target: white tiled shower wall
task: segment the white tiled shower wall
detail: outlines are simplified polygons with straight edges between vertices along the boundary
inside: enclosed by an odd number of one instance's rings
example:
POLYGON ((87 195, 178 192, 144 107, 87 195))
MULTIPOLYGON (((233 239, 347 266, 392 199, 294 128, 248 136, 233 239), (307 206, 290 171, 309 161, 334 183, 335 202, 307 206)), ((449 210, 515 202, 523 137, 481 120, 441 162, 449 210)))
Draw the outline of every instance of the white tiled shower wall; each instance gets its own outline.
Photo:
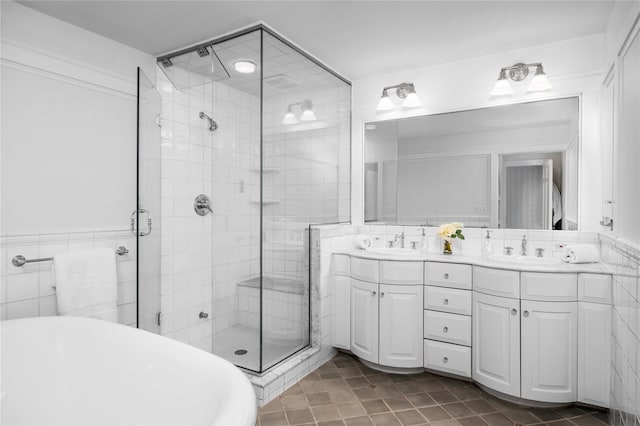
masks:
POLYGON ((21 267, 14 267, 11 262, 13 257, 20 254, 29 259, 52 257, 59 253, 92 248, 111 248, 115 251, 118 246, 125 246, 129 251, 128 255, 116 256, 118 284, 118 319, 121 324, 136 326, 136 237, 128 230, 114 230, 110 231, 80 232, 31 235, 1 236, 0 241, 1 256, 0 279, 0 314, 2 320, 19 318, 58 315, 54 284, 55 280, 53 262, 49 261, 26 264, 21 267))
POLYGON ((259 204, 250 203, 254 199, 259 199, 259 149, 259 102, 257 97, 216 82, 203 84, 189 89, 176 90, 160 70, 157 74, 162 101, 161 110, 162 117, 161 210, 162 223, 161 238, 161 309, 162 313, 161 334, 212 351, 212 334, 236 325, 238 321, 238 303, 237 282, 259 276, 259 204), (193 207, 194 198, 200 193, 209 194, 215 214, 202 217, 195 214, 193 207), (214 132, 208 131, 208 122, 198 117, 201 111, 212 117, 220 127, 214 132), (208 312, 209 318, 205 320, 199 318, 199 312, 208 312))
POLYGON ((352 246, 357 227, 347 224, 342 225, 313 225, 311 232, 311 347, 287 360, 261 377, 250 377, 257 395, 259 405, 264 405, 275 398, 332 357, 336 353, 330 341, 333 286, 331 275, 331 252, 347 248, 352 246))
POLYGON ((613 272, 612 346, 611 403, 610 425, 640 425, 640 262, 640 250, 636 247, 605 236, 601 236, 603 261, 609 264, 613 272))

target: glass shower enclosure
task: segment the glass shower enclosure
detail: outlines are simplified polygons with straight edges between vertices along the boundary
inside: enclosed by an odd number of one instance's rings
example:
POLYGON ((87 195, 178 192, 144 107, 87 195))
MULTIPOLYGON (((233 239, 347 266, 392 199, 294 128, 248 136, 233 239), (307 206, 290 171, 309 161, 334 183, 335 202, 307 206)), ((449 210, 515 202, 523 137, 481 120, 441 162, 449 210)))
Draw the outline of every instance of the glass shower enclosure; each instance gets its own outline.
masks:
POLYGON ((142 78, 139 100, 139 147, 156 144, 161 167, 139 153, 139 183, 157 182, 158 192, 139 185, 139 204, 137 212, 139 275, 138 326, 189 343, 223 357, 246 370, 260 373, 310 345, 311 314, 318 315, 311 306, 309 225, 350 221, 350 134, 351 84, 261 24, 237 33, 160 57, 155 90, 159 95, 160 115, 156 117, 148 85, 142 78), (144 205, 159 193, 160 212, 145 210, 144 205), (151 125, 143 120, 158 122, 160 132, 140 131, 151 125), (148 217, 153 218, 150 233, 146 234, 148 217), (157 287, 157 294, 142 288, 157 287))

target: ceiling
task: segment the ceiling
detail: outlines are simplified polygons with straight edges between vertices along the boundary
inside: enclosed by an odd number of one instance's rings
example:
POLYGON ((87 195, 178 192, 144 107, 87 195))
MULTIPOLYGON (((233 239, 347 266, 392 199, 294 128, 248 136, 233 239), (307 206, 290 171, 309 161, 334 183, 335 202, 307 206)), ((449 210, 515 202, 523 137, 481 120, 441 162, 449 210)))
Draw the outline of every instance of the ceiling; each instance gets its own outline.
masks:
POLYGON ((415 68, 518 49, 552 42, 602 33, 614 1, 584 0, 450 1, 237 1, 85 1, 25 0, 20 3, 39 11, 156 56, 186 47, 261 21, 285 36, 347 78, 356 80, 409 68, 415 68))

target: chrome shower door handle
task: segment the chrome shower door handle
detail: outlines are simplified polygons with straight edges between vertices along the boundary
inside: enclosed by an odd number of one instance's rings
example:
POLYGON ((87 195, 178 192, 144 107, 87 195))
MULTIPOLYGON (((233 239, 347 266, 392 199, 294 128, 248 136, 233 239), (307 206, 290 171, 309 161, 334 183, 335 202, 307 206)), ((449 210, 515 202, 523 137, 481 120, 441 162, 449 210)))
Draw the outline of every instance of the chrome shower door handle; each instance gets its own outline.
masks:
POLYGON ((140 236, 146 236, 150 234, 152 230, 152 220, 151 216, 150 211, 143 209, 137 209, 132 212, 130 222, 131 232, 140 236), (147 213, 147 227, 146 231, 138 231, 136 234, 136 216, 141 217, 139 216, 147 213))

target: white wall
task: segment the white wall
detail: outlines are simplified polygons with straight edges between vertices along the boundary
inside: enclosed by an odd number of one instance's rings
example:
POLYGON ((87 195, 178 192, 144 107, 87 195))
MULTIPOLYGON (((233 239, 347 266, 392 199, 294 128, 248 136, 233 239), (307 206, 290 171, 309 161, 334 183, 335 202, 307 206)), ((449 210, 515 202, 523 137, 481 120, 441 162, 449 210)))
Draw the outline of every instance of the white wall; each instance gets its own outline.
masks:
POLYGON ((136 91, 137 67, 141 66, 152 80, 155 76, 155 59, 151 56, 12 2, 2 2, 2 219, 1 235, 29 234, 126 228, 136 200, 136 91))
POLYGON ((548 99, 573 95, 581 95, 581 113, 582 127, 580 181, 580 208, 579 227, 585 230, 595 230, 599 228, 601 183, 600 174, 599 123, 599 84, 603 77, 604 39, 603 34, 534 47, 415 70, 410 70, 354 81, 353 85, 352 170, 352 219, 355 224, 363 223, 363 126, 364 122, 513 103, 536 99, 548 99), (516 85, 516 92, 510 100, 491 99, 489 94, 497 78, 500 68, 520 62, 543 62, 553 88, 550 92, 539 94, 525 94, 526 84, 516 85), (420 109, 379 113, 375 111, 382 87, 401 82, 413 82, 424 104, 420 109))
POLYGON ((126 246, 131 252, 125 256, 118 256, 118 296, 119 322, 131 325, 136 324, 136 287, 135 236, 128 231, 129 217, 136 204, 136 82, 138 65, 155 80, 155 58, 105 38, 34 11, 13 2, 4 1, 0 3, 1 21, 1 138, 0 309, 0 320, 57 314, 51 262, 31 264, 18 268, 11 265, 11 258, 19 253, 28 258, 49 257, 57 253, 93 247, 111 247, 126 246))

